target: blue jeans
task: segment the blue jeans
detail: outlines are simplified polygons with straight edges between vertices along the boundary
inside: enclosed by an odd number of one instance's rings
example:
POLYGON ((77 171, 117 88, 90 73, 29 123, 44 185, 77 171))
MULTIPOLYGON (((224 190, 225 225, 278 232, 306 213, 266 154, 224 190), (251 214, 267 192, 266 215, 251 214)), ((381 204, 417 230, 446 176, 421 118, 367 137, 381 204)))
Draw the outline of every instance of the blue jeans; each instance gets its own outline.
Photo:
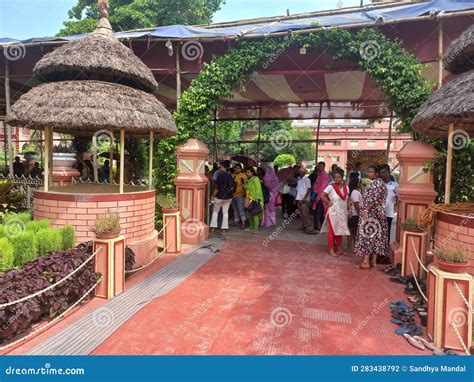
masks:
POLYGON ((232 202, 233 209, 234 213, 234 220, 237 224, 239 221, 244 222, 246 221, 246 214, 244 206, 244 196, 238 196, 240 197, 235 197, 232 202))

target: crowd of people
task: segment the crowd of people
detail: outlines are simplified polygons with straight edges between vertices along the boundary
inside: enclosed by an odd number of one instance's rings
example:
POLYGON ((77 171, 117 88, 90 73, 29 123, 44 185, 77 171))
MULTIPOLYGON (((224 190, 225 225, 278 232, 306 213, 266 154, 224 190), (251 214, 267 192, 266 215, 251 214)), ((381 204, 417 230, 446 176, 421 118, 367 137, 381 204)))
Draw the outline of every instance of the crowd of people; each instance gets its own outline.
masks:
POLYGON ((16 155, 13 165, 13 170, 14 176, 19 177, 29 177, 42 179, 43 175, 43 170, 40 166, 39 162, 34 162, 32 165, 30 161, 21 161, 20 157, 16 155))
POLYGON ((343 236, 347 236, 347 253, 353 253, 359 260, 359 268, 366 269, 375 266, 378 260, 388 259, 391 227, 398 198, 398 185, 392 175, 388 165, 371 165, 363 173, 363 163, 358 163, 345 171, 334 164, 327 173, 325 163, 320 161, 310 174, 305 165, 297 165, 279 170, 270 163, 264 162, 258 167, 249 166, 244 170, 241 164, 235 164, 232 168, 230 161, 223 161, 211 171, 206 171, 212 183, 211 189, 212 217, 210 224, 211 232, 219 228, 225 233, 229 227, 229 211, 232 204, 233 225, 257 233, 260 227, 270 228, 276 225, 276 207, 281 205, 283 218, 287 218, 297 212, 301 222, 301 230, 308 235, 327 233, 328 254, 335 257, 344 255, 343 236))

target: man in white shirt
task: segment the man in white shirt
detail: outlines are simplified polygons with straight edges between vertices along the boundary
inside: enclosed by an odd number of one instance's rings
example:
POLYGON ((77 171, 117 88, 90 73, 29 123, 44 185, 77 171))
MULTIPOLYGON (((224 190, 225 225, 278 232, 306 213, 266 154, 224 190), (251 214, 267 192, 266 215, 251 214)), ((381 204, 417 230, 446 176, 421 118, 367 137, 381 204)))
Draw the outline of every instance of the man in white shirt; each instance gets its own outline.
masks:
POLYGON ((301 166, 298 171, 299 176, 297 184, 297 192, 295 200, 299 209, 302 222, 303 226, 302 229, 308 234, 314 234, 319 233, 314 230, 310 214, 310 197, 312 188, 310 179, 307 175, 308 171, 304 166, 301 166))
POLYGON ((388 191, 387 195, 386 204, 386 212, 388 227, 388 241, 390 245, 390 237, 392 222, 394 217, 395 207, 397 201, 398 195, 398 187, 399 187, 398 183, 390 180, 390 168, 387 164, 381 168, 380 176, 385 183, 388 191))

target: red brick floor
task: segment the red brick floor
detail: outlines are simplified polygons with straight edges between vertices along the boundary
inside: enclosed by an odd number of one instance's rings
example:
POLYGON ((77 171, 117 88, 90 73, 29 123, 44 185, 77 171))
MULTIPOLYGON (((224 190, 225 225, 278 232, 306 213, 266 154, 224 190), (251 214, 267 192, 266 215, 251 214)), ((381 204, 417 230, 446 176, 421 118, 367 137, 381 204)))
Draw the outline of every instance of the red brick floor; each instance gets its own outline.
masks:
POLYGON ((270 242, 266 247, 262 245, 262 238, 253 236, 246 238, 231 237, 223 246, 220 253, 179 286, 168 294, 149 303, 95 350, 92 354, 162 354, 179 355, 261 354, 270 355, 299 354, 340 355, 346 354, 389 355, 431 354, 413 348, 404 339, 393 332, 397 325, 390 323, 389 304, 391 300, 404 298, 403 286, 390 282, 389 277, 376 269, 365 271, 357 269, 349 257, 334 259, 327 255, 324 247, 316 244, 279 240, 270 242))

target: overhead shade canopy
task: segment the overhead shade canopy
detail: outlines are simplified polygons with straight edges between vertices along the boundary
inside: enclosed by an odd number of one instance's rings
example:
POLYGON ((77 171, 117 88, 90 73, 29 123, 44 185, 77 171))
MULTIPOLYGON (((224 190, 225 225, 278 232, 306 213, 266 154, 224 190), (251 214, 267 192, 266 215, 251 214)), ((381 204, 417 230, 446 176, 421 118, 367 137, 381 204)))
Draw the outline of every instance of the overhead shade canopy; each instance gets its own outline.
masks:
MULTIPOLYGON (((375 26, 390 39, 400 38, 405 49, 413 53, 423 63, 429 65, 424 75, 431 80, 437 80, 437 35, 438 21, 428 15, 438 11, 456 16, 443 19, 445 46, 460 35, 473 20, 467 15, 456 14, 474 8, 474 1, 435 0, 423 3, 369 5, 363 8, 355 8, 218 24, 207 26, 168 26, 147 30, 120 32, 114 34, 149 67, 158 83, 157 97, 170 110, 176 109, 177 85, 177 65, 176 54, 180 52, 181 94, 189 87, 192 80, 202 69, 202 63, 211 61, 213 57, 225 54, 236 43, 233 39, 238 36, 245 38, 262 38, 277 33, 315 29, 315 23, 327 27, 335 26, 359 29, 363 26, 375 26), (192 40, 198 40, 202 47, 201 54, 191 59, 185 58, 178 43, 183 44, 192 40), (172 51, 167 50, 167 39, 174 41, 172 51), (401 23, 384 25, 381 21, 401 23)), ((332 63, 331 55, 310 51, 304 56, 298 50, 284 52, 265 69, 261 70, 247 82, 244 90, 236 89, 232 97, 220 101, 225 110, 218 111, 217 118, 252 118, 260 113, 263 118, 314 118, 319 111, 319 104, 323 102, 322 114, 334 118, 381 118, 389 115, 384 96, 377 89, 370 77, 361 71, 355 62, 342 62, 332 63)), ((13 102, 37 83, 32 80, 33 65, 46 54, 65 42, 76 40, 84 35, 66 37, 32 38, 21 42, 26 49, 25 58, 10 62, 10 82, 13 102)), ((0 85, 0 116, 4 107, 4 88, 0 85)), ((4 57, 0 54, 0 79, 4 74, 4 57)))

